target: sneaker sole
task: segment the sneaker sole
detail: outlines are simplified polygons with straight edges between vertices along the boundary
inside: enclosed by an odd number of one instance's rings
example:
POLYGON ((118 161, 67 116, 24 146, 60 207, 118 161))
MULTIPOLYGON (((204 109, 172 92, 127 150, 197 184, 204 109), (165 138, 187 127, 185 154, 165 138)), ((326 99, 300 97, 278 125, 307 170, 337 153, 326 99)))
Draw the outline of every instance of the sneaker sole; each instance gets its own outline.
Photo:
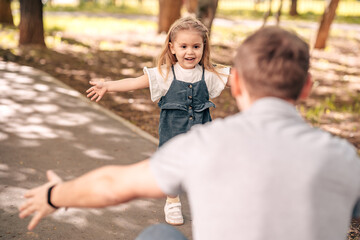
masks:
POLYGON ((177 222, 172 222, 167 219, 165 219, 166 222, 171 225, 176 226, 183 225, 184 223, 184 221, 176 223, 177 222))

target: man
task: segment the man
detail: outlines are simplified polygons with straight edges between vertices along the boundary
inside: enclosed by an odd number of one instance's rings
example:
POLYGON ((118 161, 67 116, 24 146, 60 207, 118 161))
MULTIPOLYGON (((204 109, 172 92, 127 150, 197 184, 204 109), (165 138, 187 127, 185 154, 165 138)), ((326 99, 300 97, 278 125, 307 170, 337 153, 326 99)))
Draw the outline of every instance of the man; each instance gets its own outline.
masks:
MULTIPOLYGON (((308 125, 297 112, 294 106, 297 100, 306 98, 310 93, 312 84, 309 69, 309 52, 308 45, 295 35, 276 27, 266 27, 248 37, 238 49, 234 62, 235 67, 232 71, 231 82, 232 94, 242 112, 222 120, 217 120, 205 126, 196 127, 188 133, 175 138, 165 145, 150 159, 128 166, 112 166, 100 168, 71 181, 64 182, 52 172, 48 173, 49 183, 29 191, 25 196, 28 200, 20 207, 20 218, 36 213, 29 225, 29 229, 33 229, 41 218, 55 211, 55 207, 101 207, 118 204, 139 197, 162 197, 166 195, 176 195, 185 190, 188 195, 193 217, 193 238, 198 240, 227 239, 245 239, 250 240, 267 239, 336 240, 345 238, 352 216, 359 217, 360 212, 355 207, 360 198, 360 160, 354 147, 346 141, 308 125)), ((155 239, 161 239, 158 234, 164 233, 163 239, 169 239, 169 235, 177 239, 185 238, 169 226, 160 225, 146 230, 138 239, 149 239, 156 235, 155 239)))

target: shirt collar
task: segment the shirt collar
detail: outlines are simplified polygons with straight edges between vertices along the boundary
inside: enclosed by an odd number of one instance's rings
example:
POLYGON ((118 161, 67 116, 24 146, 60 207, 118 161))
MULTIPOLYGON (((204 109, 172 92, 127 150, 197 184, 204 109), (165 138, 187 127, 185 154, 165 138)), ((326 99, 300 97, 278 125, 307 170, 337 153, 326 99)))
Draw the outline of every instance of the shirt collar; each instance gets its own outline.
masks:
POLYGON ((280 116, 288 115, 297 116, 301 118, 303 118, 301 116, 296 109, 296 107, 292 104, 282 99, 274 97, 265 97, 260 99, 259 99, 254 102, 251 107, 243 112, 244 114, 255 115, 261 114, 276 115, 282 115, 280 116))

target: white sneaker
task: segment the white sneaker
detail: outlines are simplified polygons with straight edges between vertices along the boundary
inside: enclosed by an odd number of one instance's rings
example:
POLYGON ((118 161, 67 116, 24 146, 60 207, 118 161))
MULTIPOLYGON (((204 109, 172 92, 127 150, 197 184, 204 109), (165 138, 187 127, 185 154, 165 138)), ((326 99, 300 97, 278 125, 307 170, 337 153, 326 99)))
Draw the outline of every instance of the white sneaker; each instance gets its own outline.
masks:
POLYGON ((184 222, 181 209, 181 202, 174 203, 170 203, 166 202, 165 207, 164 205, 165 219, 168 224, 175 225, 182 225, 184 222))

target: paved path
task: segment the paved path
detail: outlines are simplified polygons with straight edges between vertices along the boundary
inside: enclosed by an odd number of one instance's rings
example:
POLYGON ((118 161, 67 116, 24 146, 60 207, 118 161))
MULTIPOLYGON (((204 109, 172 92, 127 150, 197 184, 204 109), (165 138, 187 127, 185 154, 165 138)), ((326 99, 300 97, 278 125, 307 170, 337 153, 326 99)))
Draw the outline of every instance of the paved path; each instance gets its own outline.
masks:
MULTIPOLYGON (((33 232, 28 232, 26 228, 29 219, 19 220, 17 207, 23 202, 22 195, 26 190, 46 182, 45 171, 50 168, 65 179, 70 179, 100 166, 111 164, 128 164, 142 160, 150 156, 157 149, 156 140, 127 122, 88 100, 79 93, 69 88, 47 74, 32 68, 0 61, 0 219, 0 239, 69 239, 73 240, 82 239, 133 239, 145 227, 151 224, 163 222, 163 199, 155 200, 141 199, 117 206, 104 209, 78 209, 60 210, 52 216, 44 219, 33 232)), ((191 223, 189 209, 185 198, 184 206, 185 225, 178 228, 187 236, 191 236, 191 223)))

